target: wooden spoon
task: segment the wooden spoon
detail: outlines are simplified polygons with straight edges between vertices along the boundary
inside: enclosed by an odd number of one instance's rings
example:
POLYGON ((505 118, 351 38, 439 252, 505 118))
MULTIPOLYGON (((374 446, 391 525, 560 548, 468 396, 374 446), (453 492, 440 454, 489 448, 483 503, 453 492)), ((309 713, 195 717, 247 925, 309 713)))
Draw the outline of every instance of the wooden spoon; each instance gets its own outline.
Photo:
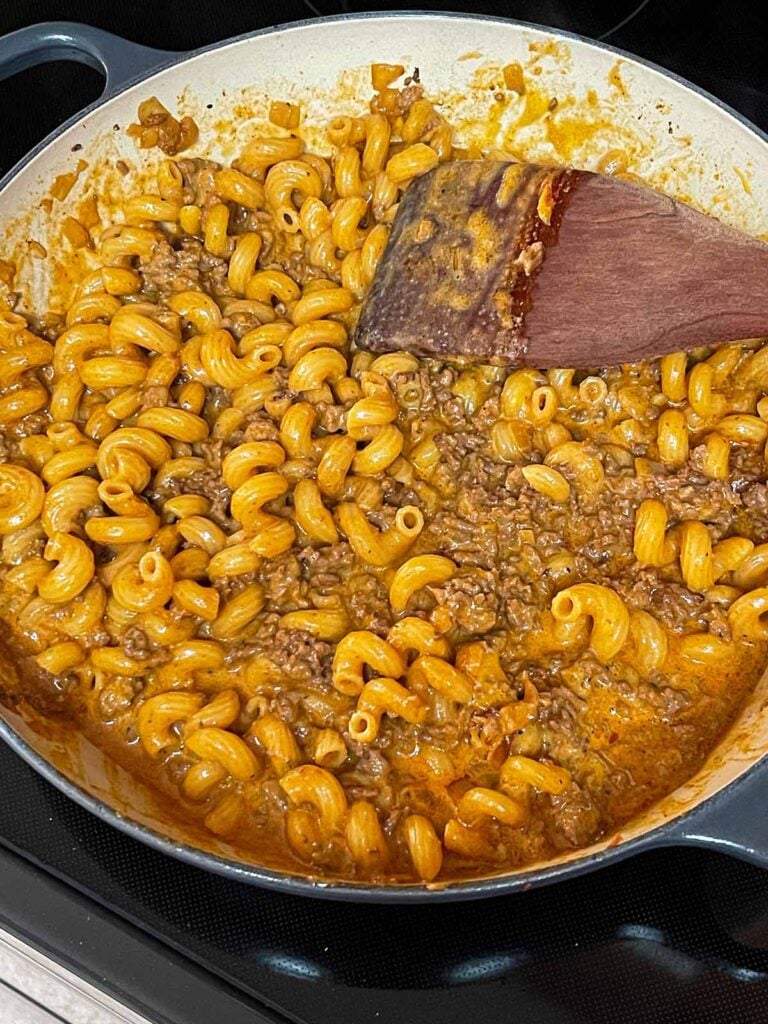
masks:
POLYGON ((598 367, 646 359, 689 348, 768 334, 768 246, 649 188, 591 172, 484 160, 444 163, 411 183, 401 202, 356 331, 357 345, 375 352, 403 350, 434 357, 471 356, 482 360, 540 367, 598 367))

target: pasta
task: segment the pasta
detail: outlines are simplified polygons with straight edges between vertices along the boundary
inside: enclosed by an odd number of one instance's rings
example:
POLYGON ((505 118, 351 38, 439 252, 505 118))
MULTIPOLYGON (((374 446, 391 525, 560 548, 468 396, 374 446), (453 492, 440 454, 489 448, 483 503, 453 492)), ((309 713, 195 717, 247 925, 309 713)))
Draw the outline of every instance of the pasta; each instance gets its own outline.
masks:
MULTIPOLYGON (((399 203, 413 179, 450 158, 483 155, 467 149, 415 78, 398 89, 402 66, 379 64, 370 69, 375 97, 354 116, 336 116, 318 134, 300 105, 277 97, 230 166, 193 156, 159 161, 154 182, 128 178, 117 222, 63 220, 61 232, 82 263, 65 304, 43 319, 0 305, 0 656, 32 655, 36 686, 48 687, 79 717, 95 721, 109 751, 178 791, 179 810, 262 864, 332 878, 431 883, 535 862, 608 834, 694 773, 753 687, 768 654, 768 554, 765 446, 768 439, 768 346, 756 339, 622 367, 585 371, 450 364, 399 352, 376 356, 354 346, 356 318, 384 253, 399 203)), ((149 99, 136 130, 144 146, 170 114, 149 99)))

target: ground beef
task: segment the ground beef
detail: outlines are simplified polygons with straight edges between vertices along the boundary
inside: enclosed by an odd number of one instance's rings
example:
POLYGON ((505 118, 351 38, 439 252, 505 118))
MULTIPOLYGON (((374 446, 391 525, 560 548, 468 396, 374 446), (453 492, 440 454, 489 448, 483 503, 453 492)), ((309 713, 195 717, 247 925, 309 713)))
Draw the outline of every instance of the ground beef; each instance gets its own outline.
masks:
POLYGON ((279 440, 279 430, 273 421, 266 416, 267 415, 260 411, 255 413, 250 414, 246 421, 243 431, 242 441, 245 442, 265 440, 279 440))
POLYGON ((162 408, 168 405, 169 397, 169 389, 163 386, 155 385, 147 388, 143 391, 140 409, 142 411, 146 409, 158 408, 162 408))
POLYGON ((556 796, 549 796, 541 800, 539 811, 544 818, 547 836, 556 849, 578 848, 586 845, 599 835, 601 827, 601 813, 592 795, 575 784, 571 784, 563 794, 556 796))
POLYGON ((746 508, 753 512, 758 512, 764 515, 768 515, 768 485, 762 482, 754 482, 746 486, 741 492, 741 499, 746 508))
POLYGON ((247 572, 236 576, 228 577, 224 577, 216 580, 213 585, 220 595, 223 602, 225 603, 238 594, 249 585, 255 582, 260 582, 260 577, 258 571, 247 572))
POLYGON ((354 561, 354 555, 350 545, 343 541, 335 545, 327 545, 317 548, 310 546, 302 548, 298 553, 298 558, 303 564, 306 577, 311 579, 319 574, 333 573, 335 577, 340 578, 348 573, 354 561))
POLYGON ((173 293, 188 290, 202 290, 219 298, 225 298, 233 295, 227 279, 228 265, 227 261, 208 252, 196 237, 184 237, 176 248, 166 240, 158 241, 154 247, 152 256, 138 268, 142 279, 142 296, 152 302, 161 302, 173 293))
POLYGON ((174 248, 168 240, 157 241, 150 258, 139 267, 139 272, 142 279, 142 295, 150 301, 158 302, 173 293, 188 290, 199 290, 201 286, 200 257, 202 246, 196 239, 185 239, 178 248, 174 248))
POLYGON ((280 556, 269 560, 268 567, 262 576, 266 597, 277 610, 288 611, 308 606, 305 596, 306 585, 302 578, 302 567, 298 558, 291 551, 280 556))
POLYGON ((466 634, 485 634, 495 629, 499 623, 500 608, 494 573, 474 570, 454 577, 439 587, 430 588, 438 604, 442 607, 448 608, 455 626, 466 634))
POLYGON ((139 682, 125 677, 116 677, 100 690, 97 701, 100 718, 105 722, 111 722, 130 708, 136 695, 139 682))
POLYGON ((638 567, 631 580, 617 582, 616 590, 633 606, 648 611, 659 619, 666 628, 678 633, 691 630, 692 626, 703 622, 707 612, 712 612, 713 607, 703 595, 690 590, 681 583, 659 577, 658 570, 646 567, 638 567))
POLYGON ((224 455, 225 442, 221 439, 218 438, 201 442, 199 446, 201 453, 212 470, 221 473, 222 460, 224 455))
POLYGON ((270 703, 270 710, 282 720, 288 724, 295 724, 298 719, 300 711, 301 694, 297 692, 287 692, 283 691, 274 698, 270 703))
POLYGON ((6 433, 9 438, 15 435, 16 439, 44 433, 50 424, 50 419, 47 413, 43 412, 36 412, 28 414, 21 419, 6 427, 6 433))
POLYGON ((746 533, 758 543, 763 542, 768 535, 768 486, 763 482, 752 482, 743 488, 740 493, 743 504, 749 515, 749 522, 744 524, 746 533))
POLYGON ((211 504, 208 516, 220 525, 224 526, 230 522, 229 511, 229 505, 231 497, 231 491, 223 482, 220 471, 213 468, 207 468, 193 473, 181 481, 181 488, 183 493, 201 495, 210 500, 211 504))
MULTIPOLYGON (((257 309, 239 307, 237 303, 241 300, 234 299, 229 302, 224 301, 222 307, 223 314, 222 327, 227 330, 238 340, 242 338, 251 331, 261 326, 265 321, 265 314, 257 309)), ((216 291, 221 296, 221 287, 217 286, 216 291)))
POLYGON ((735 512, 743 506, 743 500, 730 481, 711 480, 699 473, 694 466, 688 464, 673 474, 663 473, 640 478, 639 485, 645 484, 647 491, 643 497, 656 498, 663 502, 672 521, 703 520, 711 526, 727 528, 735 512))
POLYGON ((301 568, 301 577, 304 582, 302 591, 308 603, 321 607, 327 606, 327 601, 322 600, 335 593, 338 594, 343 582, 350 579, 354 563, 354 557, 351 547, 345 543, 317 548, 306 546, 297 552, 297 558, 301 568))
POLYGON ((479 531, 477 523, 449 511, 438 511, 425 529, 423 542, 426 550, 440 551, 461 565, 488 568, 495 564, 498 554, 498 538, 495 530, 487 528, 479 531))
POLYGON ((765 465, 763 449, 759 446, 747 445, 732 445, 730 452, 730 467, 734 490, 739 491, 743 490, 745 486, 756 479, 765 480, 765 465))
MULTIPOLYGON (((447 467, 456 474, 460 475, 461 481, 471 482, 477 478, 477 468, 473 474, 473 467, 477 466, 479 460, 469 461, 469 457, 471 453, 483 451, 487 446, 487 438, 479 434, 467 432, 454 433, 444 432, 438 432, 433 438, 447 467)), ((496 469, 498 464, 492 465, 489 459, 487 464, 483 462, 479 463, 481 473, 486 473, 496 469)))
POLYGON ((331 663, 332 647, 327 643, 318 640, 310 634, 301 630, 285 629, 278 629, 266 653, 271 661, 280 668, 281 675, 288 680, 321 688, 331 687, 331 663))
MULTIPOLYGON (((275 253, 275 244, 274 221, 272 213, 265 210, 253 210, 249 214, 243 230, 256 231, 261 235, 262 241, 259 262, 260 267, 267 268, 272 264, 275 253)), ((307 267, 303 252, 294 254, 296 258, 292 266, 288 266, 284 260, 276 265, 276 269, 284 269, 292 277, 300 283, 303 283, 295 271, 300 267, 307 267)))
POLYGON ((544 750, 550 759, 570 769, 578 760, 588 745, 587 737, 582 734, 580 723, 586 707, 586 701, 563 685, 539 692, 537 717, 544 730, 544 750))
POLYGON ((700 621, 705 624, 709 632, 722 639, 728 641, 732 639, 732 633, 726 610, 720 605, 706 601, 699 614, 700 621))
POLYGON ((670 721, 678 717, 692 705, 691 695, 686 690, 679 690, 669 686, 657 686, 651 683, 641 682, 636 689, 635 694, 637 699, 645 701, 657 709, 663 721, 670 721))
POLYGON ((354 775, 357 779, 380 780, 385 778, 391 771, 391 766, 389 762, 380 751, 370 744, 366 744, 350 739, 347 744, 350 752, 355 759, 354 775))
POLYGON ((513 563, 503 566, 498 584, 498 592, 503 605, 503 609, 507 624, 518 636, 539 628, 541 619, 541 609, 536 605, 534 587, 522 578, 513 563))
POLYGON ((347 409, 345 406, 321 402, 314 407, 317 414, 317 429, 328 434, 340 433, 344 428, 347 409))
POLYGON ((459 410, 452 404, 457 400, 450 388, 455 382, 458 375, 455 369, 438 363, 434 363, 429 366, 412 372, 397 374, 393 382, 394 395, 406 409, 416 409, 421 417, 429 417, 438 412, 443 419, 443 408, 450 404, 454 414, 459 410))
POLYGON ((183 202, 187 205, 197 205, 205 208, 220 201, 214 187, 214 173, 220 169, 220 165, 211 161, 198 158, 185 158, 177 161, 176 165, 182 174, 183 194, 183 202))
MULTIPOLYGON (((381 487, 382 503, 398 508, 408 505, 419 504, 420 499, 417 491, 412 487, 389 476, 385 476, 377 483, 381 487)), ((350 488, 349 497, 355 499, 354 491, 350 488)))
POLYGON ((228 260, 213 255, 203 248, 202 243, 197 242, 199 253, 199 264, 203 289, 218 298, 229 296, 233 294, 228 282, 228 260))
POLYGON ((368 574, 357 574, 350 578, 346 606, 351 622, 351 628, 371 631, 381 636, 385 636, 393 621, 387 588, 381 580, 368 574))
POLYGON ((382 752, 369 744, 362 744, 349 740, 348 745, 354 763, 353 767, 345 771, 342 776, 344 785, 349 788, 350 798, 354 800, 364 799, 375 803, 382 812, 387 813, 393 808, 395 796, 390 780, 392 769, 387 759, 382 752))
POLYGON ((143 660, 149 657, 151 648, 149 639, 139 626, 129 626, 123 635, 122 642, 123 649, 126 655, 132 658, 143 660))

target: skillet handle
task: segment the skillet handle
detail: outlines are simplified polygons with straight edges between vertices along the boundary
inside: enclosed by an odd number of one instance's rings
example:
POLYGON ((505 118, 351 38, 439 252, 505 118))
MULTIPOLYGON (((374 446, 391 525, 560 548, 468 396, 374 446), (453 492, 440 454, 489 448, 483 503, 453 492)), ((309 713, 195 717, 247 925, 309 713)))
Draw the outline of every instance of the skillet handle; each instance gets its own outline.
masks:
POLYGON ((129 41, 97 28, 73 22, 41 22, 0 37, 0 81, 23 70, 53 61, 66 60, 85 64, 104 74, 105 84, 101 99, 106 99, 132 80, 144 76, 152 69, 166 63, 177 55, 172 52, 153 49, 129 41))
POLYGON ((693 811, 672 823, 665 829, 662 841, 670 845, 693 845, 707 848, 736 857, 768 870, 768 758, 764 756, 746 775, 736 780, 693 811))

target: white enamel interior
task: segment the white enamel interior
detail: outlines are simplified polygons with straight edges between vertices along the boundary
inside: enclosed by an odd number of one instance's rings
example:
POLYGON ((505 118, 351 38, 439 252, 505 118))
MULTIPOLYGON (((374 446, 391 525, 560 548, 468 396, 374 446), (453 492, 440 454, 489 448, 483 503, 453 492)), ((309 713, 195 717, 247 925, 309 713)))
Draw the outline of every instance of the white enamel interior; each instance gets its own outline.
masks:
MULTIPOLYGON (((0 225, 4 230, 6 253, 23 251, 23 240, 35 237, 57 256, 60 217, 95 185, 105 197, 104 210, 110 215, 131 182, 114 169, 115 160, 122 157, 138 175, 151 174, 155 156, 139 152, 121 130, 135 119, 139 100, 155 94, 172 110, 193 115, 201 128, 200 141, 190 153, 229 159, 264 125, 269 97, 302 102, 304 133, 319 150, 327 150, 321 127, 333 113, 361 114, 369 96, 369 65, 373 60, 419 67, 422 81, 466 141, 510 147, 507 132, 522 113, 523 99, 488 120, 500 67, 516 60, 525 66, 527 80, 537 92, 559 99, 551 116, 556 131, 546 131, 547 116, 514 134, 514 149, 532 159, 573 163, 593 170, 606 150, 621 149, 630 156, 630 168, 649 183, 756 235, 768 234, 768 144, 757 132, 708 98, 652 68, 586 42, 512 23, 435 15, 379 16, 295 26, 245 39, 196 56, 149 78, 89 114, 37 154, 0 193, 0 225), (90 164, 68 199, 48 215, 38 207, 56 175, 73 169, 79 158, 90 164), (570 120, 581 127, 574 132, 556 126, 570 120), (567 136, 567 152, 552 143, 567 136)), ((759 759, 768 745, 768 686, 764 678, 735 727, 695 778, 622 831, 624 841, 652 829, 721 789, 759 759)), ((87 772, 77 756, 66 767, 66 773, 128 815, 147 822, 146 805, 124 780, 116 791, 114 775, 106 787, 102 767, 87 772)), ((49 290, 48 261, 24 259, 24 297, 39 309, 62 298, 49 290)), ((617 841, 611 837, 593 847, 564 857, 562 861, 580 858, 617 841)), ((27 741, 45 753, 46 743, 24 728, 27 741)), ((213 841, 205 845, 226 857, 227 844, 213 841)), ((167 836, 176 832, 171 823, 155 826, 167 836)))

